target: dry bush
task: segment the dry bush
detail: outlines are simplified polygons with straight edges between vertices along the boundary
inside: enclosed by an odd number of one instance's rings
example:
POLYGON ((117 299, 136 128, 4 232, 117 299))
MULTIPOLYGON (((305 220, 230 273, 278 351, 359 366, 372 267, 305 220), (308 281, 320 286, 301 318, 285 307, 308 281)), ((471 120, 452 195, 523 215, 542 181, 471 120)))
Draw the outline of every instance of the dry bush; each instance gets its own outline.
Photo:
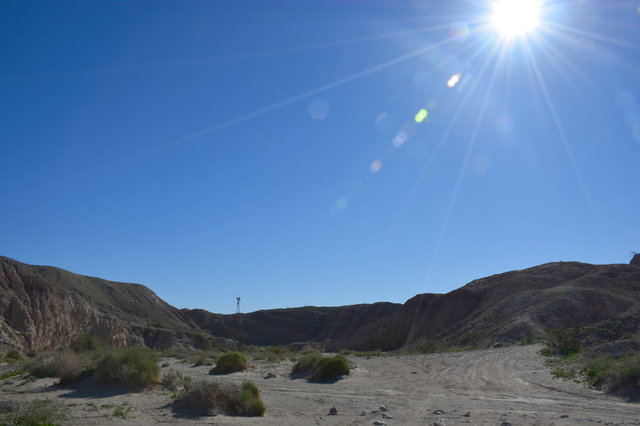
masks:
POLYGON ((202 380, 194 383, 193 387, 188 391, 183 392, 179 398, 175 401, 174 406, 179 409, 198 415, 207 415, 222 414, 252 416, 264 416, 265 408, 260 398, 260 392, 256 385, 250 382, 246 382, 240 387, 236 384, 202 380))
POLYGON ((164 387, 173 392, 184 391, 189 391, 193 386, 191 377, 182 375, 181 373, 171 369, 163 376, 161 382, 164 387))
POLYGON ((91 372, 91 367, 88 361, 75 353, 66 351, 58 351, 60 352, 44 353, 38 355, 28 363, 26 368, 33 377, 59 377, 61 385, 66 385, 74 383, 91 372))

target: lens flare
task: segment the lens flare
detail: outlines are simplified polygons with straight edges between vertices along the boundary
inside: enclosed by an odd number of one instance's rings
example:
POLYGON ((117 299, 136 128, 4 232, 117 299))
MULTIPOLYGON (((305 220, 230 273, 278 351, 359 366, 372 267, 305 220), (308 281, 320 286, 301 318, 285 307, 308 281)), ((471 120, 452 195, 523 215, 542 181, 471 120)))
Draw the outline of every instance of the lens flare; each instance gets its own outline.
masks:
POLYGON ((458 73, 456 74, 455 74, 448 80, 447 85, 448 87, 452 88, 456 86, 456 84, 460 81, 461 75, 462 74, 458 73))
POLYGON ((374 160, 371 164, 369 168, 369 170, 370 172, 375 174, 375 173, 379 172, 382 166, 382 161, 380 160, 374 160))
POLYGON ((415 119, 416 123, 421 123, 426 119, 428 115, 428 111, 426 109, 422 109, 416 114, 415 119))
POLYGON ((309 103, 308 110, 311 117, 317 120, 321 120, 325 118, 328 114, 329 110, 329 103, 325 98, 319 97, 314 99, 309 103))

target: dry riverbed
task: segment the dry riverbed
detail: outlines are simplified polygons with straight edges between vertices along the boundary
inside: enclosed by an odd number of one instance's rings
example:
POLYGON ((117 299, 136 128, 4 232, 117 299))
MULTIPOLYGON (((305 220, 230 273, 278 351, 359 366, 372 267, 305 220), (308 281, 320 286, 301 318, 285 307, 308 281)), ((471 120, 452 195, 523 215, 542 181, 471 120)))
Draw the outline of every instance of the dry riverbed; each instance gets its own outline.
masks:
POLYGON ((0 382, 0 402, 23 402, 46 399, 59 401, 69 408, 67 424, 85 425, 148 424, 186 422, 200 424, 244 425, 371 425, 375 423, 393 425, 432 425, 437 422, 447 425, 612 425, 640 425, 640 404, 626 402, 620 398, 609 396, 574 382, 553 378, 538 351, 539 345, 453 353, 373 357, 369 358, 349 357, 355 366, 349 378, 330 384, 308 383, 304 380, 288 378, 292 365, 290 361, 275 363, 256 361, 250 371, 215 377, 208 374, 209 366, 194 367, 175 359, 163 359, 162 375, 172 369, 193 378, 237 382, 251 380, 259 386, 268 413, 262 418, 229 417, 220 415, 211 417, 187 417, 172 409, 171 392, 159 386, 142 392, 133 392, 124 388, 106 387, 89 380, 73 388, 55 387, 56 379, 40 379, 25 383, 24 378, 18 377, 0 382), (332 407, 336 407, 337 415, 328 415, 332 407), (276 377, 264 379, 270 372, 276 377))

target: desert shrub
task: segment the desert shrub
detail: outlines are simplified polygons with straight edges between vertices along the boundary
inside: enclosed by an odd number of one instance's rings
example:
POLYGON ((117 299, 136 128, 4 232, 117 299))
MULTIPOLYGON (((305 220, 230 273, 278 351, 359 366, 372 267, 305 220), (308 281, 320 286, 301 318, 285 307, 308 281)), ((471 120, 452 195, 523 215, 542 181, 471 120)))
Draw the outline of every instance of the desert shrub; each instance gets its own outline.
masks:
POLYGON ((578 324, 576 324, 572 327, 567 327, 559 326, 547 329, 544 342, 547 350, 542 353, 544 354, 555 354, 565 356, 580 352, 582 349, 582 344, 579 338, 580 328, 578 324))
POLYGON ((241 387, 236 384, 226 383, 221 383, 217 381, 197 381, 190 390, 183 392, 175 402, 175 407, 197 415, 212 415, 217 413, 221 413, 235 415, 258 416, 263 416, 265 409, 260 397, 260 393, 257 387, 252 382, 245 382, 241 387))
POLYGON ((319 353, 314 351, 302 355, 297 361, 292 368, 291 375, 299 375, 312 374, 316 372, 319 363, 324 357, 319 353))
POLYGON ((207 360, 204 356, 197 356, 194 360, 193 365, 194 367, 201 366, 206 364, 207 360))
POLYGON ((483 330, 473 330, 465 333, 464 337, 465 341, 473 347, 477 347, 486 344, 487 338, 487 333, 483 330))
POLYGON ((347 375, 350 373, 349 364, 346 358, 341 354, 329 357, 324 357, 320 354, 315 352, 301 356, 292 368, 291 374, 295 376, 301 376, 310 375, 310 381, 327 381, 334 380, 343 375, 347 375))
POLYGON ((616 392, 630 390, 637 393, 640 392, 640 355, 636 354, 631 354, 617 359, 615 358, 600 357, 588 361, 582 371, 588 379, 588 383, 599 388, 604 389, 609 392, 616 392))
POLYGON ((322 382, 334 380, 343 375, 349 375, 350 371, 349 364, 346 358, 341 355, 337 355, 330 357, 322 358, 317 366, 317 371, 311 376, 310 380, 322 382))
POLYGON ((99 360, 95 371, 95 375, 98 380, 104 383, 116 384, 134 387, 142 387, 153 384, 158 382, 159 376, 159 367, 157 354, 148 348, 135 347, 109 351, 99 360))
POLYGON ((15 349, 11 349, 6 352, 5 357, 4 357, 7 362, 16 362, 22 360, 22 355, 19 351, 15 349))
POLYGON ((430 341, 426 341, 422 343, 417 347, 417 351, 424 354, 433 353, 437 352, 440 348, 438 344, 436 342, 430 341))
POLYGON ((72 352, 54 352, 52 353, 43 353, 36 356, 35 358, 28 362, 26 367, 29 373, 35 377, 59 377, 61 385, 66 385, 74 383, 91 373, 92 367, 88 361, 77 354, 72 352))
POLYGON ((84 352, 97 350, 102 349, 106 346, 102 340, 96 336, 89 334, 84 333, 77 336, 70 345, 71 349, 76 352, 84 352))
POLYGON ((210 370, 210 374, 226 374, 246 370, 249 366, 246 357, 242 354, 238 352, 230 352, 220 355, 217 359, 215 367, 210 370))
POLYGON ((14 425, 35 426, 45 426, 57 424, 67 419, 66 409, 62 403, 51 400, 36 400, 22 406, 17 414, 12 419, 10 424, 14 425))
POLYGON ((185 390, 189 390, 192 386, 192 378, 189 376, 185 376, 178 372, 174 370, 169 370, 162 378, 161 382, 164 387, 171 391, 175 392, 185 390))
POLYGON ((245 381, 242 385, 240 390, 241 392, 240 398, 244 405, 244 414, 250 416, 264 416, 266 409, 264 404, 260 397, 260 390, 254 383, 249 381, 245 381))

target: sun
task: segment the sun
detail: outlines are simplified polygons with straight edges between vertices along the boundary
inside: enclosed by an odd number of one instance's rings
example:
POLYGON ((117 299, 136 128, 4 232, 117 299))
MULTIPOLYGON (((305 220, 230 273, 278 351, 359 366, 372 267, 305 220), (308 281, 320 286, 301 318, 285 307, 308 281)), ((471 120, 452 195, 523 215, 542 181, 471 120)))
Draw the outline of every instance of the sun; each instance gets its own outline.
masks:
POLYGON ((539 0, 497 0, 493 3, 492 12, 492 23, 495 28, 503 37, 510 38, 523 36, 536 29, 539 24, 539 18, 541 3, 539 0))

